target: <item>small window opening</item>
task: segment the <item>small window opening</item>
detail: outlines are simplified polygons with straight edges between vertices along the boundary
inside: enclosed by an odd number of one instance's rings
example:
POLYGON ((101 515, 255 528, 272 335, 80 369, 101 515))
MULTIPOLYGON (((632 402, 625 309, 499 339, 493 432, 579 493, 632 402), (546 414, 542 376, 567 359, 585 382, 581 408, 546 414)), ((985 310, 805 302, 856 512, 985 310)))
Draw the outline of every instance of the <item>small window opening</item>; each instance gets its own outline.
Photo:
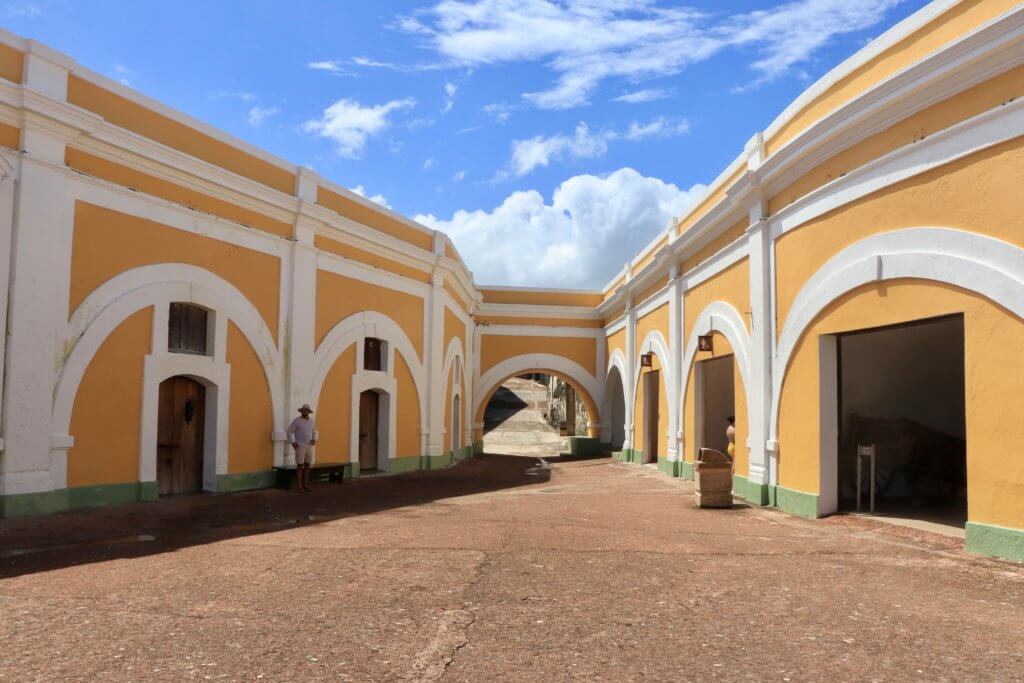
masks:
POLYGON ((364 344, 364 369, 370 371, 379 371, 383 370, 383 348, 384 344, 379 338, 366 337, 364 344))
POLYGON ((169 313, 168 351, 172 352, 187 353, 204 355, 208 354, 208 340, 209 334, 208 321, 208 311, 201 307, 185 303, 171 303, 169 313))

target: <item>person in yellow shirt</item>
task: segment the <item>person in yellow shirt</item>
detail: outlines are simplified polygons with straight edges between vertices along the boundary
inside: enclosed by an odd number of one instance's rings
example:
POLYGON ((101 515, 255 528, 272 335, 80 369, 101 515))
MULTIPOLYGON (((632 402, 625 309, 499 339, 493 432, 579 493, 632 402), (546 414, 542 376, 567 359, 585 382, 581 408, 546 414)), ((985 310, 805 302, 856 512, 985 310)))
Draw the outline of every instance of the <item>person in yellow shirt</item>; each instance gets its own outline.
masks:
POLYGON ((726 433, 727 441, 727 452, 731 459, 735 457, 735 416, 727 416, 727 423, 726 433))

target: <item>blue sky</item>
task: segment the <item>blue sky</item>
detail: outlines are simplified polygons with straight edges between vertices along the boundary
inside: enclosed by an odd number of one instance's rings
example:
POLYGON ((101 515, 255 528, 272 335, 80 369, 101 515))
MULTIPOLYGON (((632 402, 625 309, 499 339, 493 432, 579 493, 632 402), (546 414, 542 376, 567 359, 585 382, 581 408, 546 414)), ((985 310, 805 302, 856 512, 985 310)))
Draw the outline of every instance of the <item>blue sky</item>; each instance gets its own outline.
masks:
POLYGON ((310 166, 326 177, 450 234, 480 283, 600 288, 673 217, 683 213, 756 131, 761 130, 808 85, 880 33, 926 4, 923 0, 691 0, 466 0, 293 2, 153 2, 53 0, 17 0, 0 5, 4 28, 63 50, 80 63, 293 162, 310 166))

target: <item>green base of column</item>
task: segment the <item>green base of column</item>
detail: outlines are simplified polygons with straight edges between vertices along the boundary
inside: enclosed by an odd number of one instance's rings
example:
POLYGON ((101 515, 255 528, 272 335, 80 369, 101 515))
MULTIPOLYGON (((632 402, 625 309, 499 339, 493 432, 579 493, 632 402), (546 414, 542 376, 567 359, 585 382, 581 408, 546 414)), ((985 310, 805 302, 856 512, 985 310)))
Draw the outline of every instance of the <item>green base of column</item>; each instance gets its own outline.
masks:
POLYGON ((734 475, 733 482, 733 494, 753 504, 761 506, 768 505, 771 497, 770 492, 771 487, 767 484, 755 483, 750 481, 746 476, 740 475, 734 475))
POLYGON ((593 437, 588 437, 570 436, 568 439, 569 454, 573 456, 587 456, 598 455, 605 452, 599 438, 593 437))
POLYGON ((814 519, 818 517, 818 495, 789 489, 779 486, 773 486, 768 492, 769 503, 784 512, 798 516, 814 519))
POLYGON ((675 478, 680 476, 681 467, 680 469, 681 462, 670 460, 666 458, 659 457, 657 465, 659 471, 668 476, 675 478))
POLYGON ((472 444, 473 454, 474 457, 481 455, 484 451, 484 445, 482 441, 477 441, 472 444))
POLYGON ((685 461, 679 461, 679 472, 678 477, 689 480, 693 480, 694 476, 694 472, 693 463, 685 461))
POLYGON ((1020 562, 1024 562, 1024 530, 972 522, 967 522, 965 528, 965 549, 969 552, 978 553, 1003 558, 1020 562))
POLYGON ((0 496, 0 517, 10 518, 51 514, 69 509, 70 503, 67 489, 36 493, 14 494, 0 496))
POLYGON ((436 470, 445 468, 451 466, 453 462, 453 453, 450 451, 437 456, 423 456, 421 459, 422 469, 427 470, 436 470))
POLYGON ((398 474, 426 469, 429 469, 429 464, 423 460, 429 460, 429 456, 413 456, 411 457, 400 457, 390 460, 388 464, 388 473, 393 474, 398 474))
POLYGON ((217 476, 217 491, 224 493, 272 487, 276 485, 276 476, 273 470, 223 474, 217 476))
POLYGON ((461 448, 453 453, 453 464, 470 459, 475 456, 475 449, 473 445, 469 445, 461 448))

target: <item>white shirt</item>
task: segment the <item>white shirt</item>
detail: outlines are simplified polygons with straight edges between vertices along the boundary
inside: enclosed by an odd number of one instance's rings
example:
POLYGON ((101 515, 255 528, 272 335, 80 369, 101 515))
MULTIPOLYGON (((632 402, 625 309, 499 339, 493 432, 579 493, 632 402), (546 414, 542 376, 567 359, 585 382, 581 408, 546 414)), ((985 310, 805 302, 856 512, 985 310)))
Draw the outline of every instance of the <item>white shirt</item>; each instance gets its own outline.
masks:
POLYGON ((307 445, 318 439, 318 434, 315 423, 315 419, 311 417, 307 419, 299 416, 292 421, 287 431, 287 436, 290 443, 297 443, 300 445, 307 445))

